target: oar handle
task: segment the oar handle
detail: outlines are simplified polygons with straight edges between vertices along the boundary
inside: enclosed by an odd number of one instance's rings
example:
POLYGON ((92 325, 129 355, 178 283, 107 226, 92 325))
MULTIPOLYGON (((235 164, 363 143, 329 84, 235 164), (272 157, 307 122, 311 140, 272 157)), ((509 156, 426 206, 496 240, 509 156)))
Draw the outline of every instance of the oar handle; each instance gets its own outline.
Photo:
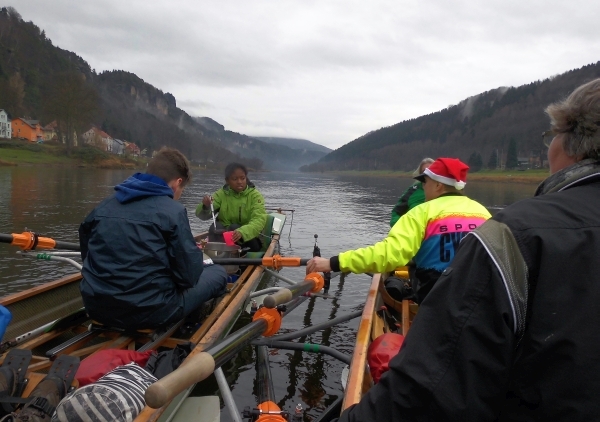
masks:
POLYGON ((304 281, 289 287, 280 290, 270 295, 266 296, 263 300, 263 305, 267 308, 274 308, 279 305, 289 302, 294 298, 310 291, 311 292, 315 293, 321 290, 324 284, 324 280, 321 274, 317 273, 311 273, 306 276, 304 281))
POLYGON ((187 360, 176 370, 167 375, 157 382, 149 386, 145 393, 145 399, 146 403, 149 407, 157 409, 163 406, 178 394, 193 384, 205 379, 215 371, 215 361, 212 355, 206 352, 202 352, 191 357, 187 360))
POLYGON ((284 267, 290 267, 305 266, 309 260, 298 257, 283 257, 279 255, 275 255, 273 256, 254 259, 250 258, 212 258, 212 260, 215 264, 224 265, 260 265, 277 269, 284 267))
POLYGON ((32 232, 24 232, 20 234, 12 233, 14 234, 0 234, 0 242, 7 243, 20 247, 24 250, 43 249, 64 249, 76 251, 80 251, 80 244, 69 242, 57 241, 51 238, 40 236, 32 232))

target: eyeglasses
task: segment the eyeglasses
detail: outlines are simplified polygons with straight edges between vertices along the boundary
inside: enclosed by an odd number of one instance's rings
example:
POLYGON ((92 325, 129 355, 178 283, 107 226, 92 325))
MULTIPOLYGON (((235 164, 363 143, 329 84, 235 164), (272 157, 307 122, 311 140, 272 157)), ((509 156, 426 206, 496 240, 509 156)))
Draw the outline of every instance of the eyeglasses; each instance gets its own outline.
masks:
POLYGON ((549 148, 552 141, 557 134, 552 130, 548 130, 548 131, 543 132, 542 135, 543 144, 548 148, 549 148))

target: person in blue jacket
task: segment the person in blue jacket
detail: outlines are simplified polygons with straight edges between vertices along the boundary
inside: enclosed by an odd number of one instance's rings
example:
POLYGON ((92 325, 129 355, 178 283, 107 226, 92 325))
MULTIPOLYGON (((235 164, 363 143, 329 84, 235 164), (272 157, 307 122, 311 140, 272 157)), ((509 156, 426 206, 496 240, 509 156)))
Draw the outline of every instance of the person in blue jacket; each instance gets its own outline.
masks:
POLYGON ((227 276, 224 268, 218 265, 204 265, 202 251, 198 248, 191 231, 186 210, 178 201, 185 187, 191 179, 188 159, 176 149, 163 148, 150 160, 145 174, 137 173, 115 187, 116 193, 104 200, 86 217, 79 230, 80 243, 83 262, 81 292, 84 304, 91 318, 104 324, 131 330, 162 327, 180 320, 198 308, 206 301, 224 294, 227 276))

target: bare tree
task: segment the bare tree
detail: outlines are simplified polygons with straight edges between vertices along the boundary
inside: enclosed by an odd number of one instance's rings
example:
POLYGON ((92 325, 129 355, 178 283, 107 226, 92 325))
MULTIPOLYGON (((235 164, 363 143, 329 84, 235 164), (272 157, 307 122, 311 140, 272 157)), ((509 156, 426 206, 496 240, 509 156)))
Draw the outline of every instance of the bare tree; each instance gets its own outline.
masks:
POLYGON ((45 107, 47 116, 57 121, 58 129, 66 143, 67 149, 67 154, 70 155, 74 138, 79 134, 88 126, 95 116, 98 110, 98 95, 95 89, 91 85, 87 84, 83 75, 79 73, 68 72, 57 74, 54 78, 49 96, 46 101, 45 107))

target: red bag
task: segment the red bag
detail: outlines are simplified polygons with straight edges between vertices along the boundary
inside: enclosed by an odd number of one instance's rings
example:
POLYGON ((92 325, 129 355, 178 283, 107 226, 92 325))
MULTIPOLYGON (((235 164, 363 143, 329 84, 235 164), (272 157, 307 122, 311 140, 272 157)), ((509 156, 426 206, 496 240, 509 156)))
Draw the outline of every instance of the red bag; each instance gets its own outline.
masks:
POLYGON ((154 351, 139 352, 132 350, 110 349, 106 349, 97 352, 82 360, 76 374, 76 378, 79 382, 80 387, 94 382, 107 373, 119 366, 128 364, 134 362, 143 368, 154 351))
POLYGON ((404 340, 404 336, 394 333, 385 333, 374 340, 369 347, 367 358, 374 384, 378 382, 383 373, 389 369, 389 362, 399 351, 404 340))

